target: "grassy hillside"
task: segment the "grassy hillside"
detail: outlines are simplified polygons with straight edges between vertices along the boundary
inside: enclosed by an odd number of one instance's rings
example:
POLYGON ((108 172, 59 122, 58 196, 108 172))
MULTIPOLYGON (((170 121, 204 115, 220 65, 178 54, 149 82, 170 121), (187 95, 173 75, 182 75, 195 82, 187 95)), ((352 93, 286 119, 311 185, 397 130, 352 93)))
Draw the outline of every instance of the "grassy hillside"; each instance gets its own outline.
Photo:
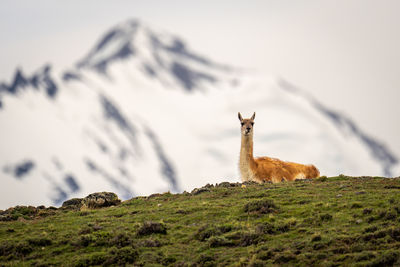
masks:
POLYGON ((328 178, 324 177, 313 181, 305 180, 275 184, 238 184, 223 183, 216 186, 208 185, 191 193, 175 194, 166 193, 132 199, 117 206, 92 210, 87 209, 77 210, 19 207, 8 212, 8 221, 0 221, 0 265, 11 266, 31 265, 42 266, 54 265, 77 266, 100 265, 123 265, 154 266, 161 265, 184 266, 203 266, 226 265, 238 266, 293 265, 309 266, 313 265, 328 266, 348 265, 371 266, 400 265, 400 178, 388 179, 376 177, 361 177, 353 178, 340 176, 328 178))

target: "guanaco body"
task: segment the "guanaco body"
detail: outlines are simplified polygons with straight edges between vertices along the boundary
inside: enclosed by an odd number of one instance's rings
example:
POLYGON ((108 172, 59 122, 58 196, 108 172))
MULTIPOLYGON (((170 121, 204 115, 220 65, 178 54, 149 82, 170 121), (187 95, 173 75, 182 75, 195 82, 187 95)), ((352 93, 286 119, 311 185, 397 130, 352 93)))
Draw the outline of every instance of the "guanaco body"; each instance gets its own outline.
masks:
POLYGON ((276 183, 283 181, 292 181, 296 179, 306 179, 317 178, 320 174, 318 169, 313 165, 306 165, 295 163, 282 161, 278 159, 267 157, 263 157, 253 158, 253 135, 255 112, 250 119, 243 119, 239 111, 238 115, 241 125, 241 143, 239 167, 242 181, 254 181, 260 183, 266 181, 270 181, 276 183))

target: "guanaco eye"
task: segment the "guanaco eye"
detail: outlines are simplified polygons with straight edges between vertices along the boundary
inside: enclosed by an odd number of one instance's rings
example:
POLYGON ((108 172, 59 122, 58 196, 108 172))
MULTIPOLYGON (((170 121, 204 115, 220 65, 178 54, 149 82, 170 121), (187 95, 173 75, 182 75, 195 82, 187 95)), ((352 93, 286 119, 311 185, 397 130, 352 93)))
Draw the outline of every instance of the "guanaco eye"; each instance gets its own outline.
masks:
POLYGON ((254 123, 254 122, 252 122, 251 124, 253 127, 254 123))
POLYGON ((244 123, 241 123, 241 126, 244 126, 244 123))

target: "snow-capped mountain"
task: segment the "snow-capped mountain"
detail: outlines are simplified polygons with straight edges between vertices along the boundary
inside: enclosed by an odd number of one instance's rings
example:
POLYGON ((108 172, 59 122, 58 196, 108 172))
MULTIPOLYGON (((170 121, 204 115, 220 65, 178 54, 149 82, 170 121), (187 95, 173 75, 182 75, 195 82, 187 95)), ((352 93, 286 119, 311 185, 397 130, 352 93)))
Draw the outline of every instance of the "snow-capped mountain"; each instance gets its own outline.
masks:
POLYGON ((238 111, 246 116, 256 111, 255 138, 255 155, 264 155, 302 163, 314 163, 324 175, 399 175, 391 170, 399 166, 396 157, 380 142, 372 138, 350 119, 324 106, 304 91, 281 79, 249 72, 216 63, 191 51, 181 39, 173 35, 155 30, 136 20, 130 20, 116 26, 106 33, 88 54, 74 66, 61 73, 53 73, 49 64, 29 76, 17 69, 14 79, 0 84, 0 145, 0 209, 19 204, 44 205, 60 205, 66 198, 81 197, 96 191, 114 191, 124 200, 136 195, 145 195, 157 192, 189 190, 207 183, 226 181, 239 181, 237 166, 240 143, 238 111))

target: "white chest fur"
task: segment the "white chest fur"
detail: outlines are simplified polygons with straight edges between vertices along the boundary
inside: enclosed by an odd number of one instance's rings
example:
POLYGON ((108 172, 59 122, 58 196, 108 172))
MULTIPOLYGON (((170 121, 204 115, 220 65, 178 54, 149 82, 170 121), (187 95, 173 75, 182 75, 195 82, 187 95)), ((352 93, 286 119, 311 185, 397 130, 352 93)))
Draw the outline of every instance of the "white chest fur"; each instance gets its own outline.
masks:
POLYGON ((248 164, 244 164, 241 162, 240 161, 239 166, 241 177, 241 179, 243 182, 248 181, 253 181, 254 179, 254 175, 250 168, 248 164))
POLYGON ((249 158, 248 160, 248 155, 245 151, 241 151, 240 156, 239 164, 239 168, 241 176, 241 180, 244 182, 245 181, 253 181, 254 179, 254 174, 250 167, 249 158))

